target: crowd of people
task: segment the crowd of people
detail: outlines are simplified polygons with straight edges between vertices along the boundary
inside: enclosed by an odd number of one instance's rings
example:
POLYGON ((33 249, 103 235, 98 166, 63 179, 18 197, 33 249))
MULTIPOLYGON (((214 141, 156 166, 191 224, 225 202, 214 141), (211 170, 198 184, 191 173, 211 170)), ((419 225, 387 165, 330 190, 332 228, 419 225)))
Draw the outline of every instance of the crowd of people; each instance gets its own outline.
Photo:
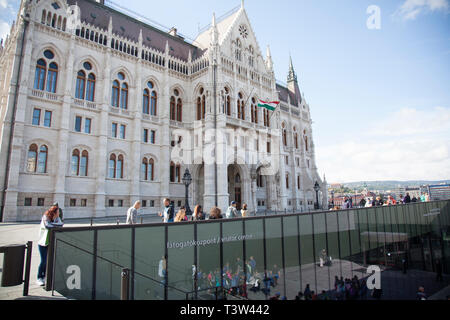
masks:
MULTIPOLYGON (((200 204, 196 206, 191 216, 187 215, 186 207, 182 206, 175 214, 175 208, 171 200, 166 198, 163 202, 164 204, 163 212, 160 212, 159 215, 162 219, 164 223, 175 223, 191 221, 213 220, 224 219, 221 208, 213 207, 207 215, 200 204)), ((226 211, 225 216, 226 219, 231 219, 240 217, 244 218, 249 216, 249 213, 247 204, 243 204, 241 211, 237 209, 237 204, 234 200, 226 211)), ((138 212, 141 206, 141 201, 137 201, 132 207, 128 209, 126 224, 136 224, 138 212)))
MULTIPOLYGON (((365 279, 360 280, 356 275, 353 279, 345 279, 335 276, 334 290, 328 292, 324 290, 319 294, 318 294, 310 288, 310 284, 307 284, 304 292, 299 292, 294 300, 303 300, 307 301, 324 300, 367 300, 369 296, 369 290, 365 279)), ((374 289, 371 294, 371 297, 375 299, 381 299, 382 291, 377 289, 374 289)))
POLYGON ((376 207, 385 206, 406 204, 422 202, 429 202, 430 200, 428 193, 424 193, 418 198, 414 196, 412 198, 408 192, 406 196, 400 195, 397 200, 392 196, 390 195, 385 199, 381 196, 362 198, 358 204, 355 204, 352 197, 348 196, 344 197, 344 202, 340 205, 335 206, 330 210, 343 210, 355 208, 361 208, 376 207))

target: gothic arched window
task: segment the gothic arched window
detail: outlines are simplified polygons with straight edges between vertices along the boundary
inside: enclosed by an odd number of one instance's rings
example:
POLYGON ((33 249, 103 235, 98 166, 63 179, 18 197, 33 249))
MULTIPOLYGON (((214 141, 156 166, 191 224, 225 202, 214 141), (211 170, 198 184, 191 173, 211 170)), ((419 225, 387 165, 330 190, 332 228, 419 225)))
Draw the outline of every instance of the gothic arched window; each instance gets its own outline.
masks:
POLYGON ((205 119, 206 113, 206 97, 205 93, 204 88, 200 88, 199 93, 199 95, 197 99, 197 121, 205 119))

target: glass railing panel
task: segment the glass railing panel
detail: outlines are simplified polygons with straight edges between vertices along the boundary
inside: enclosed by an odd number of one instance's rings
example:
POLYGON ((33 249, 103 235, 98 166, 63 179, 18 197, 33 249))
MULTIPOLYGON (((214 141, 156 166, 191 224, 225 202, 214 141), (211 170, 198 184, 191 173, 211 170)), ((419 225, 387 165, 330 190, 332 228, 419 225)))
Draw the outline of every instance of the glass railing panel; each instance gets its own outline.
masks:
POLYGON ((120 299, 121 273, 123 268, 131 269, 132 261, 132 232, 131 228, 121 228, 119 229, 110 229, 98 230, 97 251, 96 282, 96 298, 100 300, 116 300, 120 299))
POLYGON ((286 284, 286 293, 287 299, 291 300, 302 290, 300 268, 299 244, 299 240, 298 233, 299 235, 298 222, 298 217, 295 216, 283 217, 283 223, 285 260, 285 270, 284 272, 286 284))
POLYGON ((55 233, 55 249, 54 272, 53 287, 56 292, 70 299, 83 300, 91 300, 93 297, 93 267, 94 259, 93 252, 94 250, 93 245, 94 231, 88 231, 86 232, 77 232, 55 233))
POLYGON ((264 242, 263 223, 263 219, 254 219, 250 220, 244 220, 245 226, 245 234, 252 237, 245 241, 245 251, 246 255, 245 268, 247 283, 248 300, 264 300, 268 297, 265 293, 264 288, 264 273, 265 269, 264 262, 264 242))
POLYGON ((307 291, 311 291, 316 289, 316 267, 315 262, 316 260, 314 252, 315 250, 314 246, 313 229, 313 219, 311 214, 308 214, 299 216, 300 243, 301 261, 301 270, 302 278, 303 292, 307 291))
POLYGON ((325 213, 313 214, 314 234, 315 261, 316 269, 316 280, 317 286, 314 291, 318 294, 320 294, 324 291, 326 292, 330 290, 331 286, 330 275, 330 269, 328 265, 328 261, 329 251, 327 245, 327 235, 326 231, 327 227, 325 213))
MULTIPOLYGON (((197 250, 197 261, 198 265, 197 282, 197 291, 221 286, 221 272, 223 275, 223 284, 224 288, 231 288, 231 275, 233 271, 231 265, 234 263, 224 259, 223 264, 223 269, 221 269, 221 253, 220 246, 221 242, 220 235, 220 223, 210 223, 206 224, 197 224, 197 239, 198 243, 197 250)), ((205 297, 205 292, 199 292, 199 296, 201 293, 204 299, 205 297)), ((234 243, 242 246, 241 241, 235 242, 234 243)), ((195 291, 195 285, 193 285, 190 291, 195 291)), ((239 233, 239 229, 234 231, 235 233, 239 233)), ((224 234, 223 239, 227 238, 224 234)))
POLYGON ((135 229, 135 264, 134 262, 135 274, 134 299, 139 300, 160 300, 164 298, 164 286, 166 279, 166 269, 165 248, 167 244, 165 242, 165 227, 142 227, 135 229))
POLYGON ((227 239, 235 241, 227 241, 223 243, 223 261, 225 268, 225 272, 230 274, 227 276, 231 286, 230 295, 239 295, 243 297, 247 297, 247 290, 251 288, 246 287, 246 275, 244 267, 245 256, 244 255, 244 247, 248 237, 251 239, 253 235, 243 231, 243 221, 234 221, 223 222, 222 227, 223 237, 227 239))
MULTIPOLYGON (((194 291, 194 278, 195 270, 194 257, 195 249, 194 224, 186 224, 180 225, 172 224, 168 226, 168 259, 167 263, 168 269, 168 285, 183 292, 190 292, 194 291)), ((170 289, 169 300, 180 300, 180 295, 178 291, 170 289)), ((182 297, 181 300, 186 299, 186 297, 182 297)))
POLYGON ((162 282, 154 280, 137 273, 134 273, 134 300, 158 300, 156 301, 164 300, 164 279, 162 282))
POLYGON ((340 256, 339 243, 338 222, 337 218, 338 212, 334 211, 326 213, 327 236, 328 256, 328 260, 327 264, 329 268, 330 272, 330 281, 331 289, 335 289, 336 277, 339 279, 342 277, 342 269, 340 256))
POLYGON ((285 296, 285 281, 283 269, 283 257, 282 234, 281 218, 270 218, 266 220, 265 236, 266 234, 266 258, 267 266, 266 270, 268 279, 267 281, 269 285, 266 285, 268 295, 271 296, 278 293, 282 296, 285 296))

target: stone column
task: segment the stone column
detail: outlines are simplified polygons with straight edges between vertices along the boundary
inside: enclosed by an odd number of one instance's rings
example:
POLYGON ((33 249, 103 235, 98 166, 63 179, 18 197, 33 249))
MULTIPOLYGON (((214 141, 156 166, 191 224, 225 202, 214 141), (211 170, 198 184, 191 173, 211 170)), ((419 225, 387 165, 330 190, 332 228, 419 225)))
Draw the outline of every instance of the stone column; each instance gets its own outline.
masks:
POLYGON ((162 207, 162 202, 163 198, 170 197, 170 169, 171 155, 170 138, 171 134, 170 125, 170 97, 171 93, 169 91, 170 84, 169 79, 168 65, 169 55, 168 51, 169 49, 168 44, 166 44, 166 51, 164 56, 165 62, 165 69, 163 78, 161 82, 162 88, 161 98, 158 99, 160 119, 160 135, 161 143, 159 167, 160 173, 159 175, 160 179, 160 199, 161 201, 160 206, 162 207))
POLYGON ((22 159, 21 155, 23 146, 25 115, 28 97, 28 76, 30 73, 30 64, 33 45, 33 39, 34 27, 33 22, 30 22, 25 39, 21 70, 19 75, 19 66, 21 50, 21 45, 24 26, 22 18, 13 29, 12 34, 16 32, 17 38, 14 40, 13 35, 11 37, 8 44, 12 45, 10 41, 16 41, 16 46, 14 49, 14 56, 11 65, 11 78, 10 83, 6 85, 9 89, 7 99, 7 112, 5 116, 4 129, 6 135, 1 138, 9 142, 10 134, 10 128, 13 124, 10 121, 14 107, 14 102, 16 91, 18 90, 16 105, 17 106, 14 127, 14 135, 11 142, 10 158, 10 166, 4 206, 3 219, 4 222, 12 222, 26 220, 26 217, 18 217, 17 202, 19 190, 19 184, 20 166, 22 159), (18 32, 14 28, 19 28, 18 32))
POLYGON ((71 123, 72 86, 74 74, 74 61, 75 35, 72 33, 69 43, 67 52, 65 53, 65 57, 67 58, 65 66, 65 83, 62 107, 60 111, 60 127, 57 146, 55 146, 55 155, 57 159, 56 164, 54 198, 54 202, 58 202, 61 208, 64 209, 65 205, 65 179, 67 171, 68 159, 68 149, 69 135, 71 123))

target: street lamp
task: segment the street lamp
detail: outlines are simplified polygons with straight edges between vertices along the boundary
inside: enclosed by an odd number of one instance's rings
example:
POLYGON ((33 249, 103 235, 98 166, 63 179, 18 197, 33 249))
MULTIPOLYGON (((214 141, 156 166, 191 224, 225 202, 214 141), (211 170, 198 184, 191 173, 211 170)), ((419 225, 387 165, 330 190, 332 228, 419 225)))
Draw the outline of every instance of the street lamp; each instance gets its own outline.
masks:
POLYGON ((188 200, 189 186, 192 182, 192 177, 188 169, 186 169, 185 173, 182 180, 185 185, 186 189, 185 201, 186 215, 191 215, 192 213, 192 212, 189 206, 188 200))
POLYGON ((316 193, 316 199, 315 210, 318 210, 319 208, 319 202, 318 193, 320 189, 320 186, 318 182, 316 180, 315 186, 314 184, 314 189, 316 193))
POLYGON ((335 206, 334 199, 334 190, 331 191, 332 199, 332 204, 333 210, 335 206))

